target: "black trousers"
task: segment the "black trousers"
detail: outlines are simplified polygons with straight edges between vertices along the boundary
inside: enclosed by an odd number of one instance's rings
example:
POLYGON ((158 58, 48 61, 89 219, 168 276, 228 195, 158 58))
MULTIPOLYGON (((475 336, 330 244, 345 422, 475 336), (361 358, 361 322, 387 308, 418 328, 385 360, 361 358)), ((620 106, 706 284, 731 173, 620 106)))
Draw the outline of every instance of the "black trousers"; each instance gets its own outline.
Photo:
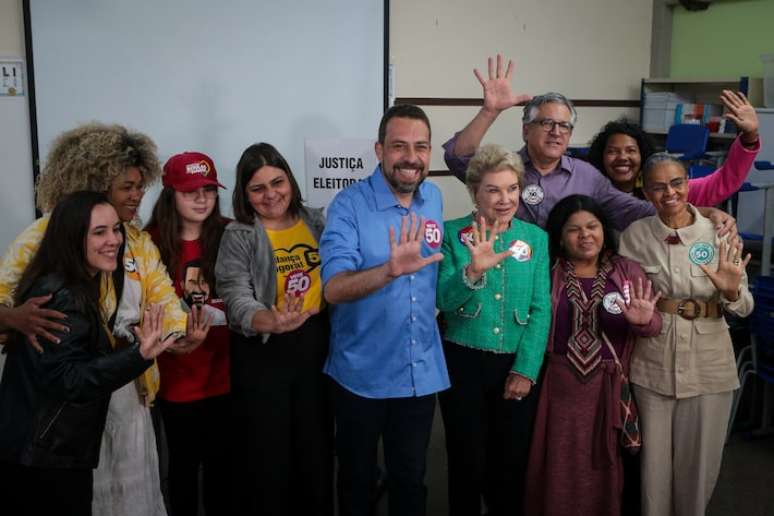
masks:
POLYGON ((439 398, 445 431, 448 462, 448 491, 450 516, 480 515, 482 495, 492 516, 521 514, 522 509, 529 448, 534 417, 537 406, 538 388, 534 385, 523 401, 503 399, 505 382, 515 358, 514 354, 498 354, 468 348, 444 341, 444 349, 452 388, 439 394, 439 398))
POLYGON ((369 516, 376 483, 377 448, 380 437, 382 438, 387 476, 388 504, 390 516, 420 516, 425 514, 426 498, 426 488, 424 482, 426 467, 426 455, 431 433, 435 404, 435 395, 405 398, 371 399, 359 396, 333 382, 335 412, 336 416, 336 447, 339 464, 338 486, 339 516, 369 516))
POLYGON ((55 515, 82 516, 90 516, 92 512, 93 480, 93 469, 72 469, 38 468, 0 462, 0 512, 5 515, 48 516, 55 515))
POLYGON ((199 471, 202 470, 202 495, 206 516, 228 516, 232 514, 229 505, 231 489, 231 465, 229 453, 231 408, 230 395, 223 395, 194 401, 181 403, 159 400, 166 435, 169 461, 168 481, 171 516, 197 516, 199 507, 199 471))
POLYGON ((234 514, 269 516, 283 515, 330 516, 333 512, 333 422, 330 400, 329 380, 321 371, 327 354, 329 330, 326 314, 320 314, 311 318, 297 331, 272 335, 264 345, 260 336, 249 338, 236 334, 232 335, 232 393, 234 416, 234 514))

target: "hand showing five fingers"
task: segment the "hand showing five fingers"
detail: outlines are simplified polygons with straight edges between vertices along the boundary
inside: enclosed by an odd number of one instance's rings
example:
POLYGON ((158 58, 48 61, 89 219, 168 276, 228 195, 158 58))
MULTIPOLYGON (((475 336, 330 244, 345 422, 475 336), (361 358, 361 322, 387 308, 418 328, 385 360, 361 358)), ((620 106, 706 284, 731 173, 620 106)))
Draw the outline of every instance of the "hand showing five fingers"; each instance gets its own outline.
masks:
POLYGON ((617 299, 616 302, 621 309, 625 318, 630 324, 637 325, 646 325, 651 321, 655 308, 656 303, 661 298, 661 293, 655 293, 652 289, 652 282, 647 279, 643 288, 642 278, 638 278, 637 283, 632 290, 631 295, 631 299, 628 305, 622 299, 617 299))
POLYGON ((730 301, 738 300, 739 288, 743 274, 747 265, 751 259, 750 253, 742 260, 743 248, 743 244, 737 237, 729 244, 722 240, 719 247, 719 253, 717 270, 713 271, 706 265, 699 265, 712 282, 715 287, 730 301))
POLYGON ((285 333, 296 329, 303 325, 309 317, 318 313, 319 309, 303 310, 304 300, 304 295, 286 295, 284 307, 278 310, 276 306, 272 306, 272 314, 274 318, 274 330, 270 333, 285 333))
POLYGON ((487 224, 485 219, 481 217, 478 224, 474 221, 472 227, 472 238, 469 240, 465 240, 465 246, 467 247, 471 257, 471 261, 466 272, 468 279, 472 282, 477 282, 485 272, 499 263, 511 255, 511 251, 508 249, 499 253, 495 252, 494 247, 497 235, 502 231, 499 222, 495 221, 494 225, 487 236, 487 224))
POLYGON ((147 360, 153 359, 174 344, 175 340, 175 336, 171 335, 162 340, 164 312, 163 306, 157 304, 146 307, 141 324, 132 328, 139 341, 139 349, 141 356, 147 360))
POLYGON ((176 354, 188 354, 200 346, 206 338, 211 325, 211 317, 206 315, 202 306, 194 305, 188 315, 186 326, 186 335, 178 340, 167 350, 176 354))
POLYGON ((746 97, 740 92, 736 93, 730 90, 723 90, 720 98, 727 110, 723 116, 733 122, 750 140, 745 143, 752 143, 757 139, 759 123, 755 109, 746 97))
POLYGON ((512 61, 509 59, 506 70, 503 74, 503 56, 498 54, 496 58, 496 68, 492 57, 488 57, 488 79, 484 79, 478 69, 474 69, 474 73, 477 78, 483 87, 484 99, 484 109, 498 114, 502 111, 514 106, 526 103, 531 99, 531 96, 526 94, 514 94, 512 90, 511 83, 514 66, 512 61))
POLYGON ((402 217, 400 232, 400 240, 396 243, 394 227, 390 227, 389 231, 390 245, 390 256, 387 265, 388 277, 395 278, 405 274, 411 274, 430 264, 440 261, 444 256, 440 253, 434 253, 424 258, 421 253, 422 243, 425 239, 425 231, 426 223, 424 217, 417 218, 416 213, 411 213, 410 218, 411 222, 409 227, 409 216, 402 217))

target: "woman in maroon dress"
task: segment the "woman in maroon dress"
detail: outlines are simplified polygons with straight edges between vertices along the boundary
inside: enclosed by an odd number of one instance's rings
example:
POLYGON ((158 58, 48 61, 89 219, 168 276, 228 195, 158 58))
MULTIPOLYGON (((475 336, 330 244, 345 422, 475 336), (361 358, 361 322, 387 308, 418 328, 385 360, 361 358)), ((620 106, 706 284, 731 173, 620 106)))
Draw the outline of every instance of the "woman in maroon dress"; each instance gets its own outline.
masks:
POLYGON ((588 196, 572 195, 556 204, 548 218, 549 248, 555 262, 552 271, 552 322, 530 454, 527 485, 526 514, 535 515, 620 516, 623 479, 621 436, 620 383, 616 367, 616 357, 628 375, 628 362, 635 335, 656 335, 661 329, 661 319, 654 306, 659 296, 651 292, 651 286, 639 265, 616 254, 614 241, 602 208, 588 196))

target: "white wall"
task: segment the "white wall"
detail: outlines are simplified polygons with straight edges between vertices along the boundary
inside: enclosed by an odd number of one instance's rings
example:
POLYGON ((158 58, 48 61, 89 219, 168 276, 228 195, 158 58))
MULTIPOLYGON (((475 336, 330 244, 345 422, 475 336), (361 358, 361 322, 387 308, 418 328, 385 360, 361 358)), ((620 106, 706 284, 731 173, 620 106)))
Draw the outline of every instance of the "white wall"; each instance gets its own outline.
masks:
MULTIPOLYGON (((0 250, 4 251, 16 235, 34 220, 33 176, 30 137, 28 97, 24 96, 8 97, 0 96, 0 165, 0 250), (19 207, 14 209, 8 209, 9 206, 19 207)), ((24 45, 23 20, 21 0, 0 0, 0 57, 25 58, 24 45)))
MULTIPOLYGON (((391 0, 391 59, 396 71, 395 93, 399 97, 449 97, 480 98, 480 87, 472 73, 473 68, 485 69, 486 57, 499 51, 514 59, 517 65, 514 83, 515 90, 535 94, 555 89, 577 99, 639 99, 639 78, 649 76, 652 0, 484 0, 477 2, 462 0, 391 0)), ((9 240, 33 218, 28 112, 25 97, 14 99, 0 98, 0 154, 4 157, 0 176, 0 207, 4 223, 0 228, 0 248, 5 249, 9 240), (30 199, 30 210, 6 210, 10 197, 30 199)), ((477 107, 431 107, 426 109, 434 126, 432 169, 445 169, 440 145, 473 116, 477 107)), ((0 55, 23 56, 23 33, 21 0, 0 0, 0 55)), ((572 144, 586 144, 606 121, 624 115, 637 118, 637 110, 622 108, 580 108, 578 125, 572 137, 572 144)), ((490 130, 486 140, 520 147, 520 109, 516 108, 502 117, 490 130)), ((465 190, 453 178, 433 178, 443 189, 446 199, 446 217, 463 215, 471 206, 465 190)))
MULTIPOLYGON (((29 124, 28 99, 26 95, 22 97, 0 97, 0 252, 4 252, 8 245, 18 233, 34 220, 33 178, 29 124), (20 209, 7 210, 7 206, 21 206, 20 209)), ((21 0, 0 0, 0 57, 24 58, 24 38, 21 0)), ((5 362, 5 355, 0 353, 0 372, 5 362)))
MULTIPOLYGON (((514 90, 535 95, 549 91, 558 91, 574 99, 597 100, 639 100, 640 79, 649 76, 652 20, 652 0, 479 0, 391 0, 390 59, 395 69, 395 96, 400 97, 481 98, 481 88, 472 71, 475 67, 486 74, 486 57, 500 52, 516 61, 514 90)), ((469 121, 477 111, 477 107, 427 107, 434 133, 432 169, 447 169, 442 159, 442 143, 469 121)), ((637 119, 639 110, 624 108, 579 108, 579 119, 571 144, 580 145, 588 143, 605 122, 623 115, 637 119)), ((515 108, 500 118, 490 130, 484 141, 511 145, 514 149, 521 146, 521 108, 515 108)), ((449 178, 432 178, 445 192, 445 217, 460 216, 469 211, 471 204, 466 193, 449 178)))

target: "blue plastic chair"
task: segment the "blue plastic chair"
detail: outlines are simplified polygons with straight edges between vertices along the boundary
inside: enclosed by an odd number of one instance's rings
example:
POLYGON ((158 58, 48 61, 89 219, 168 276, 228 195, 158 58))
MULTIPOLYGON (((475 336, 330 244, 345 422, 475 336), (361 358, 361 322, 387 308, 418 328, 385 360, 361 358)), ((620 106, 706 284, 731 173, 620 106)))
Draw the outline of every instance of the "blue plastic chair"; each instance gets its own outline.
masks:
POLYGON ((705 156, 709 135, 709 129, 704 126, 693 124, 676 124, 671 126, 668 132, 665 146, 668 153, 676 155, 677 158, 683 161, 687 161, 700 159, 705 156))
POLYGON ((691 179, 695 179, 704 177, 714 172, 718 168, 713 165, 709 165, 693 164, 688 167, 688 177, 691 179))

